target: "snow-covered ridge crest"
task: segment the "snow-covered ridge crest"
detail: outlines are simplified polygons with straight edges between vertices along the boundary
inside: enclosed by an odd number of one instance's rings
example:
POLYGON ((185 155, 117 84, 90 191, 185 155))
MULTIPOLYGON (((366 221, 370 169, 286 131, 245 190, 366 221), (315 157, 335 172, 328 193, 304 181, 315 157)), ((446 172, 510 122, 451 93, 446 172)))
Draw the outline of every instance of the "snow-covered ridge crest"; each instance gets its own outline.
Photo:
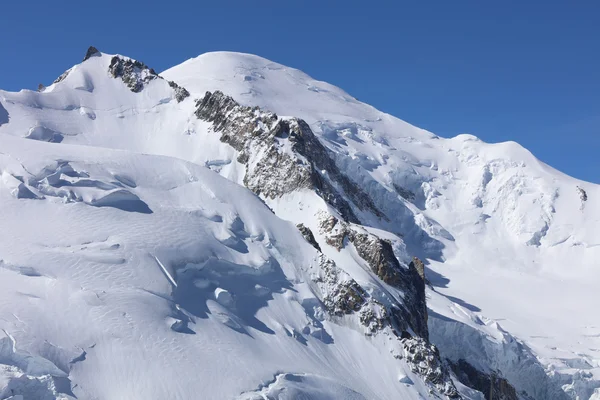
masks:
MULTIPOLYGON (((110 56, 110 64, 108 68, 108 72, 111 77, 121 79, 132 92, 136 93, 141 92, 148 83, 156 79, 165 80, 153 70, 155 69, 149 67, 142 62, 120 55, 110 56)), ((172 88, 175 93, 175 99, 179 102, 190 96, 189 92, 184 88, 172 81, 167 81, 168 85, 172 88)), ((85 62, 91 58, 107 56, 102 53, 91 45, 82 61, 85 62)), ((73 70, 72 67, 56 79, 53 84, 57 84, 65 80, 73 70)), ((46 90, 41 87, 40 90, 46 90)))

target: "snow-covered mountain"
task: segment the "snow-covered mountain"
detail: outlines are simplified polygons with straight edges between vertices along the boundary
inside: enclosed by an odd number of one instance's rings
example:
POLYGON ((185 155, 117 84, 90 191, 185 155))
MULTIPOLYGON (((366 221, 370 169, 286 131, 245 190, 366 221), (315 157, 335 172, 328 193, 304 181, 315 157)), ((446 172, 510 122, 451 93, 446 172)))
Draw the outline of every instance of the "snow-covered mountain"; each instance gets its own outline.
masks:
POLYGON ((600 231, 599 187, 564 175, 541 162, 516 143, 486 144, 470 134, 445 139, 381 112, 329 84, 315 80, 300 71, 252 55, 222 52, 203 54, 159 74, 139 61, 90 49, 83 60, 41 91, 0 92, 0 222, 0 398, 51 399, 412 399, 433 398, 494 399, 600 399, 600 318, 598 314, 600 231))

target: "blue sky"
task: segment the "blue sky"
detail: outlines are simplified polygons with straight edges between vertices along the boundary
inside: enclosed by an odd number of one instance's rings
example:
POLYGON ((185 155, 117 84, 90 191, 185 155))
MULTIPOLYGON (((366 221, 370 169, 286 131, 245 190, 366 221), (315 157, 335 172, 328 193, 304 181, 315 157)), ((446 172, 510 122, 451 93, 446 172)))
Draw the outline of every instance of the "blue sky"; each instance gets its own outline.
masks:
POLYGON ((39 83, 50 83, 67 68, 80 61, 90 44, 105 52, 124 54, 142 61, 160 71, 206 51, 227 50, 253 53, 302 70, 314 77, 341 87, 357 98, 416 125, 446 137, 469 132, 489 142, 515 140, 531 150, 536 156, 557 169, 584 180, 600 183, 600 1, 594 1, 391 1, 209 1, 131 1, 7 0, 0 8, 0 88, 7 90, 32 89, 39 83))

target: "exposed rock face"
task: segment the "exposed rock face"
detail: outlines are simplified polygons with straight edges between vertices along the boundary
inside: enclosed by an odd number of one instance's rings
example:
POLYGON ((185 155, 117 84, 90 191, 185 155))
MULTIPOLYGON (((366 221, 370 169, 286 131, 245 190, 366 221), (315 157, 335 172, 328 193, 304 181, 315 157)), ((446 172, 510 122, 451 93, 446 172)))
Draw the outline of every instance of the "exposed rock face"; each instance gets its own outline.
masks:
POLYGON ((84 58, 83 61, 85 61, 94 56, 99 55, 100 55, 100 51, 93 46, 90 46, 88 49, 84 58))
POLYGON ((417 257, 413 257, 413 259, 411 263, 412 267, 415 268, 415 269, 425 284, 426 280, 425 274, 424 263, 417 257))
POLYGON ((367 262, 370 268, 382 281, 403 291, 405 295, 405 307, 401 307, 395 310, 394 314, 398 316, 398 329, 403 330, 407 328, 400 321, 407 321, 411 329, 419 336, 428 339, 427 312, 425 293, 424 265, 417 257, 407 266, 402 266, 394 254, 391 243, 367 232, 359 232, 331 215, 321 220, 321 232, 325 234, 327 243, 339 250, 343 247, 346 239, 353 244, 360 257, 367 262))
POLYGON ((582 188, 578 186, 577 185, 577 189, 581 201, 580 210, 584 211, 586 200, 587 202, 588 198, 586 191, 582 188))
POLYGON ((309 228, 304 225, 305 224, 299 223, 301 224, 297 224, 297 228, 298 228, 305 239, 316 249, 321 253, 321 249, 312 232, 309 228))
POLYGON ((376 335, 385 332, 399 342, 401 354, 392 352, 396 358, 405 358, 412 371, 423 377, 424 381, 433 387, 437 391, 451 398, 459 398, 458 392, 452 381, 448 372, 441 360, 437 348, 424 338, 412 336, 406 332, 407 324, 407 311, 399 309, 395 304, 387 306, 370 297, 368 293, 354 280, 337 266, 333 261, 321 254, 317 271, 313 279, 319 289, 325 309, 331 316, 338 317, 357 313, 360 322, 365 328, 365 335, 376 335))
POLYGON ((145 85, 158 77, 154 70, 149 68, 144 64, 135 60, 123 58, 119 56, 114 56, 110 61, 109 72, 113 78, 121 78, 131 91, 136 93, 142 91, 145 85))
POLYGON ((184 88, 178 85, 174 82, 172 81, 168 81, 169 86, 174 89, 175 93, 175 97, 178 103, 182 101, 186 98, 190 96, 190 93, 184 88))
POLYGON ((414 310, 418 316, 415 322, 416 326, 427 336, 422 336, 428 339, 429 338, 428 325, 428 317, 425 291, 426 287, 426 281, 423 262, 415 256, 408 267, 408 270, 405 276, 410 283, 406 286, 405 293, 411 300, 412 304, 414 304, 414 310))
POLYGON ((583 202, 587 201, 588 197, 586 192, 583 188, 577 187, 580 197, 581 201, 583 202))
POLYGON ((337 266, 334 262, 323 255, 320 255, 319 264, 320 269, 314 277, 313 281, 318 284, 326 310, 331 314, 335 316, 340 316, 354 312, 359 311, 366 302, 366 293, 359 284, 337 266))
POLYGON ((478 370, 464 360, 460 359, 456 363, 450 362, 450 366, 461 383, 484 394, 485 398, 491 398, 495 400, 520 400, 516 390, 508 381, 494 372, 490 374, 486 374, 478 370))
MULTIPOLYGON (((148 83, 156 79, 163 79, 151 68, 150 68, 141 62, 119 56, 114 56, 111 60, 109 67, 109 72, 112 77, 117 78, 121 78, 130 90, 135 93, 141 92, 148 83)), ((190 95, 188 91, 184 88, 171 81, 168 81, 169 86, 175 91, 175 97, 178 102, 182 101, 190 95)))
POLYGON ((229 144, 240 152, 238 161, 245 164, 247 168, 244 184, 256 193, 269 198, 276 198, 296 190, 305 188, 314 189, 325 201, 338 210, 346 221, 358 222, 353 206, 364 211, 369 211, 379 217, 385 218, 368 196, 353 182, 340 171, 326 149, 318 140, 306 122, 298 118, 282 119, 275 114, 255 108, 242 106, 219 91, 206 93, 205 97, 197 102, 196 116, 201 119, 212 122, 214 131, 221 133, 221 141, 229 144), (338 187, 354 204, 349 204, 340 193, 338 187))
POLYGON ((432 385, 440 392, 451 398, 461 398, 440 358, 438 349, 434 346, 421 338, 405 338, 401 339, 404 346, 404 356, 412 371, 422 376, 424 380, 432 385))

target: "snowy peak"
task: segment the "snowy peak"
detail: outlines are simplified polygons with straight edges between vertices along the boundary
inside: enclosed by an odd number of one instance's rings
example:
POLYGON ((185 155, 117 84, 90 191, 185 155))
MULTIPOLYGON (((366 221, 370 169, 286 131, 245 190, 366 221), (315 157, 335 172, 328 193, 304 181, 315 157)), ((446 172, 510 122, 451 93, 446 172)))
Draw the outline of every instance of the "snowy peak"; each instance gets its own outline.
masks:
MULTIPOLYGON (((116 79, 120 79, 129 89, 132 93, 139 93, 154 80, 164 81, 164 79, 160 76, 151 68, 139 61, 119 55, 111 55, 102 53, 92 45, 86 53, 82 63, 73 67, 68 70, 55 80, 50 88, 40 88, 40 91, 53 91, 53 86, 62 82, 67 82, 71 83, 73 88, 90 92, 97 86, 91 80, 93 76, 98 78, 103 75, 98 74, 98 70, 106 66, 108 60, 110 60, 106 69, 109 76, 116 79)), ((189 92, 172 81, 165 81, 174 92, 175 99, 180 102, 189 96, 189 92)))
POLYGON ((0 242, 0 328, 7 334, 0 347, 0 399, 13 394, 33 395, 35 387, 49 398, 195 398, 200 391, 210 399, 303 396, 330 398, 416 399, 428 396, 481 400, 490 388, 506 399, 563 400, 567 397, 593 399, 600 395, 600 333, 591 294, 600 283, 596 260, 600 257, 598 186, 575 180, 548 167, 515 142, 488 144, 468 134, 446 140, 366 105, 335 86, 314 79, 300 71, 254 55, 224 52, 206 53, 159 74, 141 62, 119 55, 104 54, 91 46, 83 60, 41 91, 0 92, 0 211, 5 230, 0 242), (149 376, 161 376, 142 389, 131 383, 149 376), (19 361, 28 358, 36 360, 33 370, 19 361), (160 365, 154 365, 155 354, 162 354, 160 365))
POLYGON ((96 48, 94 46, 90 46, 87 51, 85 56, 82 61, 83 62, 84 62, 88 59, 94 56, 101 56, 101 52, 96 48))

